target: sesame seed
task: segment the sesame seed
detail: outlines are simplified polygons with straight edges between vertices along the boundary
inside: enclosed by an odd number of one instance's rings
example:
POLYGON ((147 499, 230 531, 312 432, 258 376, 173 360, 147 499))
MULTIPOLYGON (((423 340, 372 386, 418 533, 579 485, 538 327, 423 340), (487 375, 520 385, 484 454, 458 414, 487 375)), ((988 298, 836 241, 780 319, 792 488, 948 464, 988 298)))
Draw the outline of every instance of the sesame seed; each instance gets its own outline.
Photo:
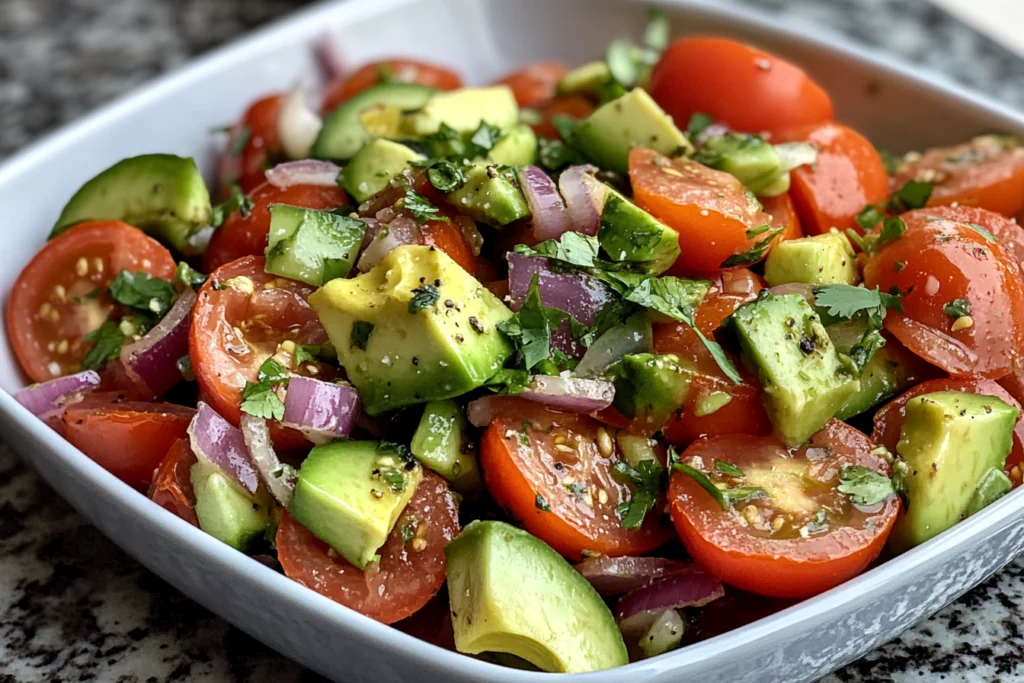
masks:
POLYGON ((571 453, 575 452, 572 447, 565 444, 557 444, 553 446, 557 451, 567 453, 571 453))
POLYGON ((779 531, 782 527, 784 523, 784 519, 780 516, 776 516, 772 523, 772 527, 774 531, 779 531))
POLYGON ((610 457, 614 450, 614 445, 611 437, 607 431, 602 427, 598 429, 597 440, 599 450, 604 457, 610 457))
POLYGON ((40 307, 38 312, 39 318, 47 319, 51 311, 53 310, 51 304, 45 301, 40 307))
POLYGON ((413 550, 417 552, 421 552, 426 549, 427 545, 427 541, 422 538, 414 538, 411 544, 413 550))
POLYGON ((95 257, 93 261, 93 267, 96 272, 102 274, 104 271, 104 265, 103 260, 99 257, 95 257))
POLYGON ((748 505, 743 508, 742 513, 745 519, 751 524, 757 524, 760 520, 760 516, 756 507, 752 505, 748 505))
POLYGON ((69 343, 67 339, 63 339, 57 346, 56 350, 58 354, 64 354, 68 352, 69 348, 69 343))
POLYGON ((374 488, 375 489, 371 489, 371 495, 375 498, 380 500, 383 496, 383 492, 378 489, 374 488))
POLYGON ((63 285, 57 284, 54 288, 54 294, 60 301, 64 301, 66 297, 66 290, 63 285))
POLYGON ((598 492, 598 500, 601 505, 607 504, 608 500, 608 495, 606 489, 600 489, 598 492))
POLYGON ((953 323, 951 329, 952 332, 958 332, 973 327, 974 322, 972 316, 965 315, 957 318, 953 323))
POLYGON ((89 270, 89 265, 87 259, 84 257, 79 257, 76 262, 75 267, 75 272, 79 277, 83 277, 87 275, 89 270))

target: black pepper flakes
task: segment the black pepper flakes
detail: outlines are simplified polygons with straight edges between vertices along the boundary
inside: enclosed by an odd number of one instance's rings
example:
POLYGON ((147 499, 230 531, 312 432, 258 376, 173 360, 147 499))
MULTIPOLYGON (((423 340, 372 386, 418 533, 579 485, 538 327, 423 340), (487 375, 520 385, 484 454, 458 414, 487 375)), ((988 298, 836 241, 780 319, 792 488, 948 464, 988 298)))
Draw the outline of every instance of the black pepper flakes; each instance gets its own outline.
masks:
POLYGON ((485 334, 485 329, 476 316, 469 316, 468 321, 472 329, 479 334, 485 334))
POLYGON ((800 350, 806 355, 809 355, 814 352, 815 348, 815 342, 810 338, 805 336, 801 338, 799 342, 798 342, 800 350))

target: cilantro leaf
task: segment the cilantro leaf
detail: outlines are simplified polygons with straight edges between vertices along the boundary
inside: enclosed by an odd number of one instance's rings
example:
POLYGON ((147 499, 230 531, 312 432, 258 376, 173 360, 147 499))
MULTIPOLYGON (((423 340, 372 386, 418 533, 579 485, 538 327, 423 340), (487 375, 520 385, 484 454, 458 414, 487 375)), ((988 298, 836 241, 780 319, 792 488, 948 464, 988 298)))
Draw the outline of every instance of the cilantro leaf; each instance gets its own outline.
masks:
POLYGON ((860 227, 866 231, 873 229, 876 225, 884 220, 886 216, 880 208, 874 205, 868 205, 858 213, 856 217, 856 221, 860 227))
POLYGON ((466 176, 460 167, 448 160, 437 161, 427 169, 426 176, 433 187, 443 192, 451 192, 456 190, 463 186, 466 182, 466 176))
POLYGON ((647 514, 654 508, 665 478, 665 470, 656 460, 650 459, 640 460, 635 468, 621 460, 615 462, 613 466, 613 473, 618 479, 635 484, 635 488, 629 500, 622 502, 616 509, 616 514, 620 519, 623 527, 629 529, 641 526, 647 514))
POLYGON ((538 284, 538 275, 534 274, 524 303, 520 311, 511 318, 499 324, 498 328, 511 339, 516 346, 526 370, 531 370, 541 362, 551 357, 550 341, 552 328, 569 316, 558 309, 543 307, 538 284))
POLYGON ((479 126, 470 138, 470 143, 474 145, 485 152, 492 149, 501 136, 501 130, 497 127, 482 121, 479 126))
POLYGON ((965 225, 979 234, 989 242, 997 242, 998 240, 996 236, 979 224, 968 222, 963 225, 965 225))
POLYGON ((945 305, 943 309, 946 314, 947 315, 953 318, 958 318, 964 316, 970 315, 972 308, 970 300, 966 298, 958 298, 945 305))
POLYGON ((120 354, 121 348, 125 341, 125 336, 115 322, 105 321, 101 326, 83 337, 81 341, 94 343, 81 362, 82 370, 100 370, 106 361, 116 359, 120 354))
POLYGON ((241 190, 238 185, 233 185, 228 199, 223 202, 212 207, 211 220, 211 226, 219 228, 234 211, 238 210, 242 218, 247 218, 250 214, 254 206, 253 200, 241 190))
POLYGON ((535 498, 535 507, 540 510, 546 512, 550 512, 551 508, 544 497, 538 493, 535 498))
POLYGON ((409 211, 419 224, 432 220, 448 221, 449 219, 444 215, 440 213, 439 209, 428 200, 410 187, 405 189, 404 200, 404 208, 409 211))
POLYGON ((687 464, 676 461, 672 463, 672 468, 685 474, 693 479, 706 491, 711 495, 723 510, 727 509, 741 503, 756 499, 762 499, 770 497, 763 488, 750 486, 722 489, 718 488, 705 473, 687 464))
POLYGON ((148 273, 141 271, 133 274, 123 269, 117 274, 108 287, 109 294, 120 304, 151 314, 162 316, 167 313, 173 302, 175 291, 173 284, 167 280, 151 277, 148 273))
POLYGON ((925 207, 933 191, 933 183, 911 179, 898 190, 893 193, 890 199, 890 207, 894 213, 898 214, 911 210, 925 207))
POLYGON ((250 127, 246 125, 241 125, 236 134, 232 140, 228 152, 229 156, 236 158, 242 154, 251 136, 252 131, 250 127))
POLYGON ((297 366, 315 360, 316 356, 321 352, 321 345, 303 345, 297 344, 294 356, 294 361, 297 366))
POLYGON ((882 220, 882 227, 879 233, 866 235, 861 242, 862 249, 867 253, 871 254, 879 252, 886 244, 899 238, 906 232, 906 225, 902 218, 895 216, 885 216, 882 220))
POLYGON ((577 151, 561 140, 556 140, 540 137, 538 141, 538 157, 540 165, 550 171, 557 171, 567 166, 582 163, 582 158, 577 151))
POLYGON ((731 463, 716 459, 714 462, 714 470, 726 475, 739 478, 744 476, 743 471, 737 466, 731 463))
POLYGON ((279 384, 286 382, 290 375, 289 370, 285 367, 273 357, 270 357, 262 363, 258 370, 257 378, 260 383, 279 384))
POLYGON ((180 283, 185 286, 195 288, 200 286, 206 281, 207 276, 191 267, 187 262, 179 262, 174 277, 174 281, 180 283))
POLYGON ((670 26, 667 18, 662 11, 656 8, 651 8, 648 12, 648 22, 645 28, 643 40, 646 47, 658 53, 662 52, 667 48, 670 38, 670 26))
POLYGON ((576 232, 566 232, 558 239, 547 240, 531 248, 525 245, 517 245, 514 250, 519 254, 542 256, 560 261, 577 267, 588 268, 594 267, 598 262, 598 256, 600 245, 597 236, 589 236, 576 232))
POLYGON ((885 294, 876 289, 872 290, 862 287, 843 284, 834 284, 814 287, 814 299, 817 306, 825 308, 828 315, 836 318, 851 319, 858 313, 876 311, 880 309, 889 308, 902 312, 902 306, 899 301, 902 294, 885 294))
POLYGON ((805 525, 809 534, 813 534, 820 533, 827 530, 828 526, 828 519, 826 510, 822 509, 816 512, 813 520, 805 525))
POLYGON ((399 526, 400 530, 400 534, 403 545, 414 539, 420 522, 416 516, 411 515, 404 518, 399 526))
MULTIPOLYGON (((356 320, 353 324, 350 335, 351 345, 364 351, 366 349, 369 337, 374 328, 374 324, 366 321, 356 320)), ((410 302, 410 307, 412 306, 412 302, 410 302)))
POLYGON ((714 123, 714 118, 708 114, 700 112, 696 112, 691 115, 688 124, 686 134, 688 138, 693 138, 698 136, 714 123))
POLYGON ((735 254, 727 259, 721 264, 720 268, 730 268, 744 266, 748 266, 758 262, 763 258, 771 246, 773 240, 786 229, 783 227, 770 232, 765 238, 755 243, 753 247, 747 251, 735 254))
POLYGON ((857 465, 843 467, 840 474, 840 480, 838 491, 848 496, 852 503, 859 505, 874 505, 882 502, 896 494, 891 478, 866 467, 857 465))
POLYGON ((531 374, 528 370, 514 369, 501 369, 484 384, 486 388, 497 393, 506 394, 511 395, 521 393, 526 390, 531 379, 531 374))
POLYGON ((438 301, 440 294, 436 286, 424 284, 412 290, 414 296, 410 300, 408 306, 408 313, 415 314, 422 310, 432 307, 438 301))
POLYGON ((254 383, 248 382, 243 390, 242 395, 241 411, 256 417, 268 420, 272 419, 281 420, 284 415, 284 404, 274 391, 274 387, 269 383, 264 382, 254 383))

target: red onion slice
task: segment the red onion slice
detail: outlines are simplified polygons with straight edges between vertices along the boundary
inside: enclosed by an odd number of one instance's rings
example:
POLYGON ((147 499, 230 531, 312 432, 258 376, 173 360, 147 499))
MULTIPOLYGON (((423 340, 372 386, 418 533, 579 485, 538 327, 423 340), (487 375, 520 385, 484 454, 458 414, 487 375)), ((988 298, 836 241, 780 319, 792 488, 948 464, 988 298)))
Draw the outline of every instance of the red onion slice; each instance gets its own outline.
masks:
POLYGON ((623 596, 619 601, 616 608, 616 618, 619 622, 643 613, 649 613, 653 618, 667 609, 678 609, 686 607, 701 607, 723 596, 724 590, 722 584, 711 576, 701 571, 694 571, 686 573, 673 574, 630 592, 623 596))
POLYGON ((553 239, 570 230, 571 226, 568 212, 555 184, 547 174, 536 166, 529 165, 520 169, 518 176, 523 193, 532 214, 534 236, 541 241, 553 239))
POLYGON ((771 293, 778 296, 793 294, 801 295, 813 308, 815 305, 813 288, 811 285, 800 283, 786 283, 770 288, 771 293))
POLYGON ((399 246, 424 243, 422 234, 416 221, 406 216, 398 216, 388 225, 379 227, 377 233, 364 250, 357 263, 357 269, 361 272, 367 272, 377 265, 386 255, 399 246))
POLYGON ((41 417, 60 409, 67 403, 67 399, 75 395, 91 391, 101 382, 98 374, 91 370, 81 372, 57 378, 23 388, 14 394, 14 399, 35 415, 41 417))
POLYGON ((527 390, 517 395, 521 398, 540 403, 557 411, 576 413, 592 413, 608 407, 614 399, 615 391, 612 383, 600 380, 556 376, 534 375, 529 384, 527 390))
POLYGON ((653 342, 651 323, 645 315, 634 315, 624 323, 610 329, 595 341, 585 354, 576 369, 575 374, 581 377, 600 377, 626 354, 645 353, 651 351, 653 342))
POLYGON ((177 362, 189 352, 188 343, 191 320, 191 313, 197 297, 192 288, 187 288, 178 298, 162 320, 137 341, 122 347, 120 358, 130 378, 137 383, 146 387, 156 396, 164 394, 183 378, 177 362))
POLYGON ((282 424, 297 429, 306 435, 309 440, 316 444, 323 444, 349 435, 360 413, 361 403, 358 393, 352 386, 331 383, 303 376, 293 376, 289 381, 282 424))
POLYGON ((501 414, 509 412, 509 409, 517 405, 529 405, 517 396, 501 395, 487 395, 469 402, 467 406, 467 419, 473 426, 482 428, 490 425, 494 418, 501 414))
POLYGON ((329 31, 325 31, 315 45, 314 50, 319 65, 326 79, 330 81, 340 78, 345 73, 344 62, 342 58, 336 41, 333 35, 329 31))
POLYGON ((598 556, 579 563, 575 567, 594 587, 603 596, 620 595, 645 586, 671 575, 700 572, 693 564, 676 560, 654 557, 620 557, 598 556))
POLYGON ((240 428, 251 459, 260 477, 273 497, 284 507, 288 508, 294 490, 296 474, 292 467, 281 463, 272 444, 266 420, 243 413, 240 422, 240 428))
POLYGON ((287 157, 293 159, 304 159, 308 157, 317 136, 322 126, 322 119, 309 105, 307 92, 301 83, 296 83, 282 101, 278 112, 277 127, 281 147, 287 157))
POLYGON ((599 169, 592 165, 587 164, 568 167, 559 176, 558 187, 564 200, 574 230, 587 235, 596 235, 599 228, 601 211, 606 195, 605 186, 595 179, 593 175, 599 169))
POLYGON ((251 459, 242 432, 227 421, 205 402, 200 401, 197 406, 197 412, 187 430, 192 448, 198 459, 213 464, 251 493, 256 493, 259 483, 259 477, 251 459))
POLYGON ((331 187, 336 185, 340 167, 330 162, 310 159, 280 163, 265 172, 266 179, 272 185, 281 189, 285 189, 297 185, 309 185, 327 187, 331 187))

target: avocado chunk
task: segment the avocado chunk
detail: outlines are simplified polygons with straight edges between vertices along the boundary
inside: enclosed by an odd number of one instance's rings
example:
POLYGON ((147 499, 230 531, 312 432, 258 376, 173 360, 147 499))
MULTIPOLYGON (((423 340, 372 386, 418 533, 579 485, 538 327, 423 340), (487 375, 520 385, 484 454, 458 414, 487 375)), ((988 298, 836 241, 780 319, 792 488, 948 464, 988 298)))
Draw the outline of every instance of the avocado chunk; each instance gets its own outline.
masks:
POLYGON ((449 203, 474 219, 497 227, 503 226, 530 215, 529 207, 513 175, 498 170, 496 166, 481 163, 473 166, 465 171, 466 181, 463 186, 447 194, 449 203))
POLYGON ((194 160, 167 154, 149 154, 124 159, 98 174, 83 185, 67 203, 50 234, 50 238, 56 237, 75 224, 87 220, 121 220, 159 238, 181 253, 189 253, 188 237, 211 222, 212 208, 208 190, 194 160))
POLYGON ((848 359, 838 354, 818 316, 803 297, 796 294, 777 296, 766 290, 756 300, 740 307, 730 318, 731 327, 736 333, 744 362, 757 376, 763 389, 766 408, 777 436, 791 448, 801 445, 822 428, 860 387, 854 368, 848 359))
POLYGON ((771 249, 765 263, 765 279, 772 286, 789 283, 800 283, 813 285, 840 284, 857 285, 860 280, 855 253, 847 237, 834 230, 827 233, 808 237, 782 241, 771 249))
POLYGON ((365 144, 378 137, 400 137, 404 112, 421 108, 436 90, 431 88, 409 83, 387 83, 370 88, 350 98, 337 107, 325 120, 313 146, 311 154, 317 158, 344 161, 352 158, 365 144))
POLYGON ((462 410, 456 402, 451 400, 431 401, 426 406, 410 445, 411 452, 425 465, 445 478, 455 490, 465 496, 482 490, 482 482, 472 443, 468 437, 468 425, 462 410))
MULTIPOLYGON (((835 415, 836 419, 847 420, 868 410, 910 387, 906 367, 884 346, 876 352, 865 366, 860 377, 860 389, 850 397, 835 415)), ((839 352, 845 352, 840 347, 839 352)))
POLYGON ((383 546, 422 478, 422 469, 409 453, 386 442, 364 441, 341 441, 314 447, 301 465, 289 510, 294 517, 313 534, 328 544, 350 563, 361 569, 373 561, 378 549, 383 546))
POLYGON ((1002 471, 1012 446, 1014 428, 1018 415, 1017 409, 994 397, 951 391, 920 395, 907 402, 901 438, 897 446, 897 456, 908 465, 904 482, 905 508, 896 522, 889 539, 890 546, 896 553, 916 546, 948 529, 977 509, 976 493, 991 468, 1002 471))
POLYGON ((773 146, 757 135, 728 133, 709 137, 697 152, 694 159, 705 165, 721 170, 737 178, 752 192, 759 194, 778 180, 782 173, 780 159, 773 146))
POLYGON ((612 75, 605 61, 593 61, 575 68, 564 75, 557 85, 557 91, 561 94, 589 94, 597 92, 601 87, 612 80, 612 75))
POLYGON ((272 522, 271 514, 274 504, 264 487, 260 487, 254 497, 212 463, 200 461, 191 466, 190 477, 195 495, 195 512, 202 530, 221 541, 238 550, 245 551, 268 530, 272 522))
POLYGON ((573 134, 573 145, 600 167, 624 174, 628 172, 628 153, 633 146, 643 146, 669 156, 693 152, 693 147, 672 120, 643 89, 637 88, 603 105, 577 126, 573 134))
POLYGON ((266 272, 317 286, 330 279, 347 276, 352 267, 366 231, 366 224, 362 221, 326 211, 310 209, 281 204, 272 204, 269 208, 271 217, 265 268, 266 272))
POLYGON ((411 162, 425 160, 425 156, 400 143, 381 138, 372 141, 362 147, 343 170, 339 178, 339 184, 359 203, 364 202, 389 185, 390 181, 411 166, 411 162))
POLYGON ((679 237, 678 233, 627 199, 609 185, 606 189, 598 234, 599 244, 612 260, 632 264, 653 275, 659 275, 673 265, 680 254, 679 237))
POLYGON ((657 355, 646 353, 625 355, 612 371, 615 394, 613 405, 625 417, 631 420, 639 419, 655 430, 661 428, 676 411, 683 407, 688 394, 692 375, 692 371, 682 365, 678 357, 672 354, 657 355))
POLYGON ((503 522, 478 520, 472 522, 445 548, 451 612, 457 650, 464 653, 500 652, 517 656, 546 672, 577 673, 608 669, 628 663, 626 647, 610 610, 588 581, 551 547, 524 531, 503 522))
POLYGON ((532 164, 536 161, 538 146, 537 138, 530 125, 520 124, 513 127, 495 143, 489 152, 488 157, 496 164, 506 166, 522 166, 532 164))
POLYGON ((370 416, 403 406, 455 397, 481 386, 501 368, 514 349, 497 325, 512 316, 512 311, 440 249, 421 245, 405 245, 390 251, 373 270, 352 279, 336 279, 325 284, 309 298, 325 328, 350 381, 355 385, 370 416))
POLYGON ((411 137, 423 137, 436 133, 444 125, 459 133, 472 133, 484 122, 501 130, 512 128, 518 121, 518 106, 510 87, 503 85, 478 88, 466 88, 445 92, 438 92, 431 96, 418 111, 404 116, 403 131, 411 137))

